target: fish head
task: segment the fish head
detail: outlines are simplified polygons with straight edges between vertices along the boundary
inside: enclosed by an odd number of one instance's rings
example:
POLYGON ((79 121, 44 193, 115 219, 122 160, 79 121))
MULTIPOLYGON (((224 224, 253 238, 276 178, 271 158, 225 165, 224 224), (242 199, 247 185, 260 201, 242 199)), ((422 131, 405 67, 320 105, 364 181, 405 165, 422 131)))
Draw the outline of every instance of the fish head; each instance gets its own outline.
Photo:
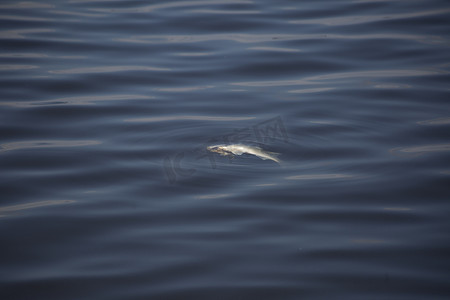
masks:
POLYGON ((212 146, 207 146, 207 150, 209 151, 213 151, 213 152, 218 149, 219 149, 219 145, 214 145, 212 146))
POLYGON ((208 151, 217 153, 221 155, 228 155, 229 153, 230 152, 226 150, 225 145, 214 145, 212 146, 208 146, 207 149, 208 151))

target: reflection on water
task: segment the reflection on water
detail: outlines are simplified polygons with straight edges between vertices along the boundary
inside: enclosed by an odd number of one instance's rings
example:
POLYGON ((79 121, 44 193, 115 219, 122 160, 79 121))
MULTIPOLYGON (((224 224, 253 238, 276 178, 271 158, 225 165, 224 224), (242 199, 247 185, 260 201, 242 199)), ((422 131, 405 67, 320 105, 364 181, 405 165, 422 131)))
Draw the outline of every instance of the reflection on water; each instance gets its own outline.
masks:
POLYGON ((303 175, 289 176, 285 178, 289 180, 318 180, 329 179, 333 179, 350 178, 355 177, 354 175, 344 174, 305 174, 303 175))
POLYGON ((412 210, 411 208, 403 207, 387 207, 383 208, 384 210, 395 211, 408 211, 412 210))
POLYGON ((6 71, 17 70, 21 70, 32 69, 39 68, 38 66, 30 65, 0 65, 0 71, 6 71))
POLYGON ((433 10, 425 11, 410 13, 392 14, 374 15, 365 15, 342 17, 321 18, 317 18, 310 20, 295 20, 290 22, 294 24, 318 24, 330 26, 335 26, 350 25, 361 24, 379 21, 392 20, 405 19, 443 14, 450 12, 450 9, 441 9, 439 10, 433 10))
POLYGON ((0 153, 3 152, 9 151, 26 149, 45 148, 73 147, 88 146, 93 145, 97 145, 101 143, 100 141, 90 140, 65 140, 67 141, 61 140, 33 140, 35 141, 30 141, 12 142, 8 143, 0 144, 0 153))
POLYGON ((76 201, 72 200, 50 200, 46 201, 41 201, 22 204, 16 205, 6 206, 0 207, 0 217, 3 217, 9 214, 14 213, 20 211, 36 208, 48 206, 58 205, 65 204, 73 203, 76 201))
POLYGON ((52 8, 55 6, 54 5, 42 3, 34 2, 27 2, 23 1, 23 2, 12 3, 8 4, 0 4, 0 9, 27 9, 46 8, 52 8))
POLYGON ((155 97, 143 95, 103 95, 101 96, 89 96, 73 97, 61 98, 50 100, 36 101, 4 102, 0 102, 0 106, 2 105, 7 106, 27 108, 39 106, 47 106, 70 105, 91 105, 103 101, 112 101, 135 100, 141 100, 152 99, 155 97))
POLYGON ((233 85, 254 87, 273 86, 307 85, 322 84, 322 81, 334 81, 342 79, 352 79, 356 78, 360 79, 367 78, 387 79, 395 77, 431 76, 439 74, 439 71, 429 70, 417 70, 411 69, 409 70, 380 70, 366 71, 350 72, 338 73, 306 77, 301 79, 293 80, 262 81, 248 82, 238 82, 230 83, 233 85))
POLYGON ((0 53, 0 58, 50 58, 69 59, 85 59, 88 57, 84 56, 77 55, 63 56, 52 56, 47 54, 37 53, 0 53))
POLYGON ((313 88, 305 89, 291 90, 287 92, 290 93, 303 94, 308 93, 317 93, 332 90, 336 89, 334 88, 328 88, 324 87, 326 88, 313 88))
POLYGON ((382 89, 405 89, 413 87, 411 85, 401 84, 388 83, 384 84, 384 83, 382 84, 373 84, 374 89, 375 88, 382 89))
POLYGON ((28 34, 29 35, 37 33, 45 33, 52 32, 56 31, 54 29, 44 28, 35 28, 31 29, 20 29, 14 30, 0 31, 0 39, 24 39, 29 38, 28 34))
POLYGON ((234 15, 241 14, 239 15, 254 14, 260 14, 261 12, 262 11, 250 10, 225 10, 201 9, 193 9, 188 11, 190 12, 188 13, 199 14, 223 14, 228 15, 226 14, 234 15))
MULTIPOLYGON (((116 39, 120 42, 135 43, 162 44, 167 43, 191 43, 219 41, 232 41, 240 43, 256 43, 274 41, 284 41, 300 39, 303 36, 288 34, 203 34, 199 35, 146 35, 132 36, 129 38, 116 39)), ((304 40, 305 39, 311 36, 308 35, 303 35, 304 40)))
POLYGON ((421 121, 417 122, 418 124, 423 125, 441 125, 450 124, 450 117, 446 117, 442 118, 438 118, 430 120, 421 121))
POLYGON ((229 197, 233 194, 212 194, 210 195, 203 195, 197 197, 200 199, 216 199, 229 197))
POLYGON ((20 21, 39 22, 48 22, 52 21, 52 19, 46 18, 28 17, 23 16, 7 15, 0 15, 0 20, 9 20, 20 21))
MULTIPOLYGON (((232 4, 249 4, 253 2, 249 0, 220 0, 208 1, 203 0, 199 1, 172 1, 165 3, 149 5, 145 5, 136 7, 128 8, 115 8, 113 12, 120 13, 131 13, 129 12, 138 13, 146 13, 153 12, 157 10, 172 8, 179 8, 195 6, 215 5, 232 4)), ((111 10, 109 9, 96 8, 90 10, 96 11, 111 12, 111 10)), ((72 0, 75 2, 88 2, 91 0, 72 0)))
POLYGON ((366 34, 362 35, 354 34, 286 34, 282 33, 266 34, 227 34, 220 33, 216 34, 186 35, 135 35, 125 38, 120 38, 114 39, 115 41, 129 43, 154 44, 178 43, 182 44, 189 43, 212 42, 217 41, 231 41, 239 43, 256 43, 269 42, 272 44, 278 44, 281 42, 295 41, 326 40, 366 40, 370 39, 377 40, 389 39, 396 40, 408 40, 421 43, 432 44, 439 44, 446 45, 450 44, 450 40, 436 35, 430 36, 425 35, 403 34, 390 33, 382 34, 366 34))
POLYGON ((123 120, 126 122, 151 122, 174 121, 189 120, 208 121, 234 121, 251 120, 257 117, 235 117, 215 116, 211 116, 189 115, 171 115, 169 116, 152 117, 140 118, 134 118, 123 120))
POLYGON ((189 87, 181 87, 163 88, 155 88, 154 90, 162 92, 185 92, 194 91, 203 90, 211 88, 214 88, 214 86, 193 86, 189 87))
POLYGON ((427 145, 421 146, 403 147, 395 148, 390 150, 391 153, 395 155, 413 157, 413 156, 417 156, 428 153, 437 152, 443 152, 450 151, 450 144, 440 144, 436 145, 427 145))
POLYGON ((79 16, 91 18, 97 18, 104 17, 108 16, 106 14, 92 13, 86 13, 69 11, 53 10, 50 11, 50 13, 55 14, 64 15, 79 16))
POLYGON ((384 240, 372 239, 354 239, 350 242, 358 244, 382 244, 388 242, 384 240))
POLYGON ((301 50, 297 49, 288 48, 276 47, 264 47, 260 46, 262 47, 250 47, 246 49, 251 50, 259 50, 263 51, 280 52, 301 52, 301 50))
POLYGON ((49 56, 45 54, 35 53, 0 53, 0 58, 45 58, 49 56))
POLYGON ((49 71, 49 73, 58 74, 79 74, 100 73, 110 73, 114 72, 135 71, 167 71, 171 70, 167 68, 163 68, 144 66, 106 66, 102 67, 96 67, 80 68, 61 70, 55 70, 49 71))
POLYGON ((260 187, 269 186, 275 186, 278 184, 274 183, 265 183, 261 184, 255 184, 254 186, 260 187))
POLYGON ((183 52, 181 53, 173 53, 174 56, 178 56, 193 57, 198 57, 209 56, 215 54, 212 52, 183 52))

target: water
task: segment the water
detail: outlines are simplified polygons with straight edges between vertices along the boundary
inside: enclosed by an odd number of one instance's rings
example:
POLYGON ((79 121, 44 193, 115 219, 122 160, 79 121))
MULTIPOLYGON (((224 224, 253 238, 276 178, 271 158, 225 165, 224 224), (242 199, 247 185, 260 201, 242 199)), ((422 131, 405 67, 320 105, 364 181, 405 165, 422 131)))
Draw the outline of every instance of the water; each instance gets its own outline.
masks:
POLYGON ((1 2, 0 7, 0 240, 0 299, 449 299, 449 234, 450 118, 450 7, 447 1, 223 1, 77 1, 1 2), (280 154, 281 164, 245 154, 231 158, 205 151, 208 145, 227 142, 253 145, 280 154))

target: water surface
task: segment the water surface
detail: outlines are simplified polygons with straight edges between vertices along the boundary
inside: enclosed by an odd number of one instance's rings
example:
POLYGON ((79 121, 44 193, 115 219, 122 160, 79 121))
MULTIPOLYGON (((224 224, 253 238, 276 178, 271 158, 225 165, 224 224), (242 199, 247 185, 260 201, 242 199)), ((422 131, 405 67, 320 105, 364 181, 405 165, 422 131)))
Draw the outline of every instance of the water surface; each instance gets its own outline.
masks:
POLYGON ((447 1, 354 0, 338 1, 133 1, 42 1, 36 2, 9 1, 0 3, 0 241, 0 298, 6 299, 449 299, 450 256, 449 185, 450 173, 450 7, 447 1), (207 146, 220 143, 245 143, 280 153, 281 165, 248 154, 229 158, 205 151, 207 146))

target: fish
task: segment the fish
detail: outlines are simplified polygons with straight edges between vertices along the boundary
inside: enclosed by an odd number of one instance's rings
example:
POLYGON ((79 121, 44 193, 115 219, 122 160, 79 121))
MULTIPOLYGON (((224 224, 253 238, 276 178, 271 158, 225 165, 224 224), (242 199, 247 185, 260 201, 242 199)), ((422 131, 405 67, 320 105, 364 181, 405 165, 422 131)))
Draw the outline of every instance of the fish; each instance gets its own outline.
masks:
POLYGON ((242 144, 231 144, 229 145, 222 144, 209 146, 207 148, 208 151, 217 153, 224 156, 235 155, 249 154, 254 155, 264 160, 271 160, 276 162, 280 164, 282 162, 276 157, 280 154, 278 153, 266 151, 259 147, 254 146, 250 146, 242 144))

